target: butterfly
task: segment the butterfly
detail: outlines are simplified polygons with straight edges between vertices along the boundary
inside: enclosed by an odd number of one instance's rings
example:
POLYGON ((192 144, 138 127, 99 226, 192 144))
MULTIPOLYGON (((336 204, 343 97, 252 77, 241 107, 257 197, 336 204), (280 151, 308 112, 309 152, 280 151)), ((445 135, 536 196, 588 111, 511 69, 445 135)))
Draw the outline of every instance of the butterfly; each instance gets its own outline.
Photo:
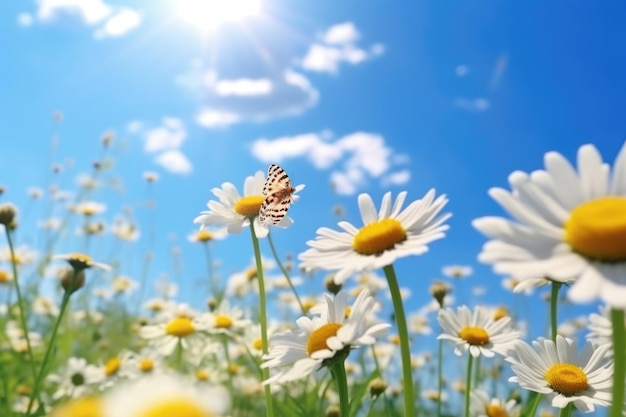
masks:
POLYGON ((285 170, 276 164, 271 164, 268 169, 267 178, 262 192, 266 197, 259 210, 259 221, 262 223, 270 223, 276 225, 284 218, 291 204, 295 201, 294 194, 297 190, 292 184, 285 170))

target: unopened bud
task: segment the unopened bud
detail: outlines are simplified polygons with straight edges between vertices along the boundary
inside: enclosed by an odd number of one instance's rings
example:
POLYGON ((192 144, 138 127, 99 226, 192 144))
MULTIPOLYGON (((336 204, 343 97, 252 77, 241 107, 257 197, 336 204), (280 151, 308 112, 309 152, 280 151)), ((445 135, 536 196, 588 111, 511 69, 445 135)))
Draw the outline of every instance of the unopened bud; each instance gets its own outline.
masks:
POLYGON ((379 396, 385 392, 388 386, 388 385, 384 379, 380 378, 375 378, 370 382, 369 387, 370 395, 375 398, 379 396))
POLYGON ((340 409, 338 405, 332 404, 326 408, 325 415, 325 417, 340 417, 340 409))
POLYGON ((1 224, 9 228, 13 228, 12 226, 15 221, 15 218, 17 214, 17 208, 11 203, 4 203, 0 205, 0 224, 1 224))
POLYGON ((444 308, 444 298, 451 290, 450 286, 446 282, 436 281, 430 286, 430 293, 437 301, 440 307, 440 308, 444 308))
POLYGON ((85 283, 85 275, 84 270, 80 270, 67 268, 61 272, 60 280, 62 288, 67 292, 71 294, 83 287, 85 283))
POLYGON ((324 283, 326 290, 336 295, 342 288, 342 284, 337 284, 334 280, 334 274, 332 274, 327 277, 326 278, 324 283))

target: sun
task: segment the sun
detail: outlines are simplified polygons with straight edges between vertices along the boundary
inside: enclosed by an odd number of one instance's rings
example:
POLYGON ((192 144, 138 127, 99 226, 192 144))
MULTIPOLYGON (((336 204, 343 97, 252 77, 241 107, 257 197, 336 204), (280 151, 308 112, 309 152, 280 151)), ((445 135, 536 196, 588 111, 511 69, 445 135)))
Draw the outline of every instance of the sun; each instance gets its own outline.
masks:
POLYGON ((261 0, 180 0, 175 3, 178 15, 182 19, 203 30, 207 30, 214 29, 218 26, 224 23, 241 21, 259 14, 261 11, 261 0))

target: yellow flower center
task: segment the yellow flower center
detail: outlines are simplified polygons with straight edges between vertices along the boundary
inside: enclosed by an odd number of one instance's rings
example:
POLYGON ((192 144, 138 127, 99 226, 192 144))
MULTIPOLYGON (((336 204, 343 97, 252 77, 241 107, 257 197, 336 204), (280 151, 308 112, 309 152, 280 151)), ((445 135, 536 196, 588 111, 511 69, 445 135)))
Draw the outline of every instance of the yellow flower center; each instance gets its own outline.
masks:
POLYGON ((626 198, 620 197, 604 197, 583 203, 573 210, 565 224, 565 240, 572 248, 576 252, 590 259, 607 262, 621 262, 626 261, 626 198))
POLYGON ((266 196, 259 195, 257 196, 246 196, 241 198, 235 203, 234 207, 234 211, 243 216, 249 217, 250 216, 257 216, 261 205, 265 200, 266 196))
POLYGON ((575 395, 589 388, 587 377, 584 371, 579 367, 575 365, 567 363, 559 363, 551 366, 546 372, 544 377, 550 388, 554 391, 566 396, 575 395))
POLYGON ((258 338, 254 340, 252 344, 252 347, 257 350, 260 351, 262 350, 262 339, 260 338, 258 338))
POLYGON ((246 270, 246 277, 247 281, 251 281, 257 277, 257 271, 256 267, 251 267, 246 270))
POLYGON ((335 336, 340 328, 343 326, 339 323, 328 323, 313 331, 309 337, 307 344, 307 353, 310 357, 314 352, 325 349, 328 349, 328 346, 326 342, 328 338, 335 336))
POLYGON ((380 254, 387 250, 392 249, 395 245, 404 241, 407 239, 406 231, 402 225, 398 220, 387 218, 367 225, 360 229, 353 240, 353 247, 356 252, 363 255, 373 255, 380 254))
POLYGON ((400 344, 400 339, 399 335, 395 334, 389 337, 389 341, 393 344, 398 345, 400 344))
POLYGON ((350 306, 345 307, 344 318, 348 318, 350 316, 351 312, 351 310, 352 310, 350 306))
POLYGON ((94 397, 87 396, 69 402, 54 409, 48 417, 104 417, 101 401, 94 397))
POLYGON ((195 236, 197 241, 204 242, 212 240, 214 236, 211 232, 205 229, 198 231, 195 236))
POLYGON ((302 302, 302 306, 305 312, 307 312, 313 307, 317 304, 316 303, 314 300, 310 299, 307 299, 302 302))
POLYGON ((147 373, 152 371, 154 367, 154 362, 152 359, 148 358, 142 358, 139 362, 138 367, 141 372, 146 373, 147 373))
POLYGON ((74 269, 78 270, 82 270, 91 267, 93 264, 93 260, 88 255, 80 253, 72 253, 67 256, 67 261, 74 269))
POLYGON ((0 282, 1 284, 5 284, 10 282, 10 275, 7 271, 3 270, 0 270, 0 282))
POLYGON ((213 414, 202 409, 200 405, 187 399, 173 399, 165 401, 157 402, 138 415, 136 417, 170 417, 174 416, 179 417, 213 417, 213 414))
POLYGON ((170 321, 167 325, 165 329, 166 333, 173 336, 180 337, 185 337, 195 332, 195 328, 192 323, 190 318, 182 316, 183 317, 177 317, 170 321))
POLYGON ((495 321, 506 317, 510 314, 508 314, 508 309, 505 307, 501 306, 496 309, 493 315, 494 322, 495 321))
POLYGON ((475 345, 480 346, 487 344, 489 341, 489 335, 484 329, 480 327, 466 326, 459 331, 459 337, 466 341, 471 345, 475 345))
POLYGON ((223 315, 217 315, 215 318, 215 324, 217 328, 227 329, 231 327, 233 325, 233 321, 229 316, 223 315))
POLYGON ((505 409, 498 405, 488 405, 485 410, 485 414, 489 417, 508 417, 508 415, 505 409))
POLYGON ((209 373, 204 370, 199 370, 197 371, 196 372, 196 376, 197 380, 202 381, 207 381, 209 378, 209 373))
POLYGON ((110 359, 105 363, 104 370, 105 377, 106 376, 111 376, 117 373, 120 367, 121 363, 121 361, 119 357, 115 357, 110 359))
POLYGON ((231 375, 235 375, 239 372, 239 368, 237 364, 230 364, 228 367, 228 371, 231 375))

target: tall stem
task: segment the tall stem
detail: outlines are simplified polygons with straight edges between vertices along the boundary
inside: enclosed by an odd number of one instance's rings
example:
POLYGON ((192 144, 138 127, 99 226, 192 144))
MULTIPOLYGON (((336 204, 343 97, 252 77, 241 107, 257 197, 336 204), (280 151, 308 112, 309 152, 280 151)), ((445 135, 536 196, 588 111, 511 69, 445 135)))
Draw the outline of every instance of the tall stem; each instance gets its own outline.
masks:
MULTIPOLYGON (((250 218, 250 229, 257 270, 257 279, 259 287, 259 317, 261 329, 262 350, 264 355, 268 353, 269 349, 267 330, 266 294, 261 256, 258 238, 254 229, 254 218, 250 218)), ((266 417, 274 417, 271 392, 269 384, 265 384, 264 388, 266 408, 266 417)), ((262 368, 263 381, 269 378, 269 368, 262 368)))
POLYGON ((437 374, 438 387, 437 408, 437 417, 441 417, 442 402, 443 380, 443 374, 442 376, 443 370, 443 339, 438 339, 438 351, 437 374))
MULTIPOLYGON (((58 331, 68 305, 71 293, 70 291, 65 291, 61 303, 59 314, 54 325, 50 339, 47 344, 46 352, 38 373, 36 377, 32 392, 27 409, 26 415, 29 416, 35 399, 38 397, 41 386, 41 383, 50 359, 50 355, 56 346, 56 339, 58 331)), ((78 273, 75 269, 72 281, 76 279, 78 273)))
POLYGON ((18 306, 20 312, 19 316, 20 320, 21 329, 24 334, 27 346, 27 352, 29 359, 33 380, 35 382, 37 373, 29 333, 27 322, 27 313, 24 304, 24 302, 19 283, 18 272, 15 253, 11 233, 8 226, 5 226, 5 230, 10 252, 14 286, 16 291, 18 306))
POLYGON ((303 315, 306 315, 306 311, 300 298, 295 288, 287 271, 281 261, 274 246, 273 241, 271 236, 271 232, 267 235, 268 241, 274 258, 286 279, 295 297, 303 315))
POLYGON ((625 376, 626 370, 626 340, 625 317, 625 313, 623 309, 611 309, 611 315, 613 335, 614 367, 614 373, 612 397, 612 405, 610 413, 610 417, 621 417, 624 403, 625 376))
POLYGON ((557 329, 557 315, 558 299, 558 295, 562 282, 552 281, 551 293, 550 304, 550 313, 551 333, 551 337, 552 341, 556 343, 557 329))
POLYGON ((395 271, 391 263, 383 268, 389 287, 396 320, 396 325, 399 333, 401 354, 403 375, 404 407, 405 413, 405 417, 415 417, 415 415, 413 380, 408 332, 404 310, 403 302, 395 271))
POLYGON ((470 398, 471 388, 473 365, 473 359, 474 359, 473 355, 469 354, 468 356, 467 373, 466 377, 465 394, 465 414, 464 412, 465 417, 469 417, 470 413, 470 398))
POLYGON ((336 387, 340 402, 340 417, 349 417, 350 413, 349 406, 349 399, 347 377, 345 368, 345 364, 343 360, 338 360, 329 367, 335 381, 336 387))

